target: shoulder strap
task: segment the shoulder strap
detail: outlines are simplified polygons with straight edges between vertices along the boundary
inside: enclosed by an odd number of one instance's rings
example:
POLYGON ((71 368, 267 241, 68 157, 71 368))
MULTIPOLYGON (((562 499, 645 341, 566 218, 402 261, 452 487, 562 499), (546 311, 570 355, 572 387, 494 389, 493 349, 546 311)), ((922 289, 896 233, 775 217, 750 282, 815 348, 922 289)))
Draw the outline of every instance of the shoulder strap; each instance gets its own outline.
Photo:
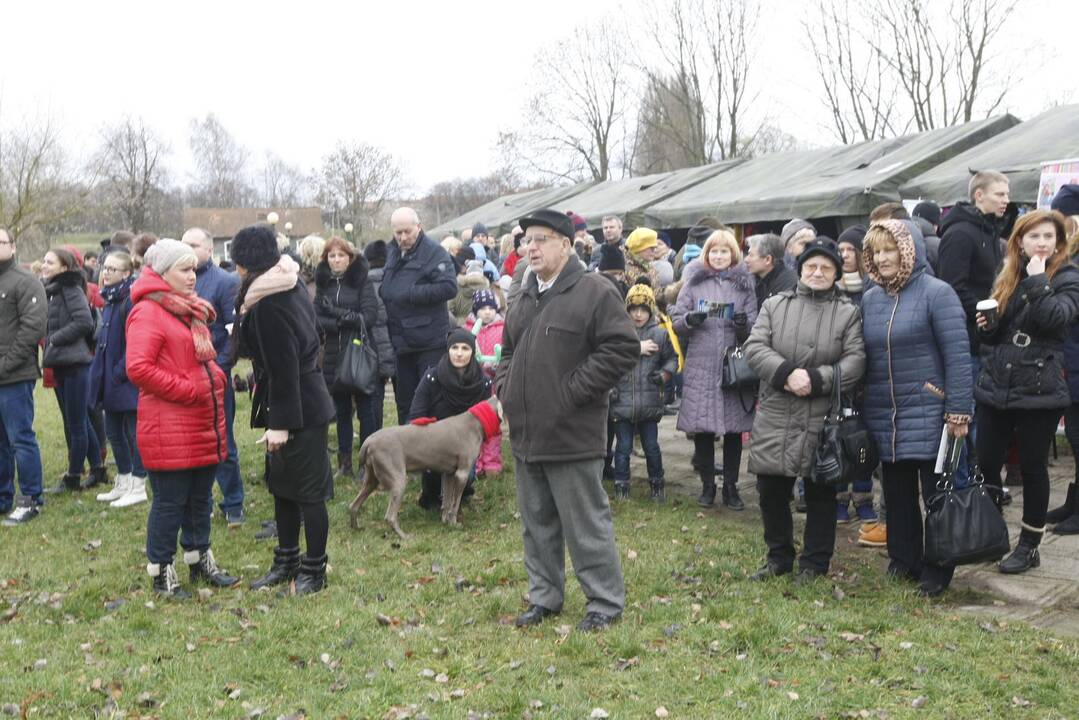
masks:
POLYGON ((836 417, 842 415, 842 405, 841 392, 842 376, 841 367, 838 362, 833 365, 833 384, 832 399, 829 414, 836 417))

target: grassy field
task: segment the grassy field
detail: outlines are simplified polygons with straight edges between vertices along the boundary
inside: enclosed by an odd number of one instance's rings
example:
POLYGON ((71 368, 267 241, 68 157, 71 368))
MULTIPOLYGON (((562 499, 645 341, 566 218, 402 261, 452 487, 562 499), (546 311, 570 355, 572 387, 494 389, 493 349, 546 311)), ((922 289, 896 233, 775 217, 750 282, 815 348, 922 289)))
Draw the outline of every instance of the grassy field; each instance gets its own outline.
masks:
MULTIPOLYGON (((1075 717, 1079 711, 1079 646, 1018 624, 992 623, 958 614, 949 603, 928 602, 882 576, 877 554, 841 548, 831 579, 798 589, 786 580, 757 585, 746 580, 764 550, 756 523, 728 512, 701 512, 685 497, 659 507, 638 499, 615 506, 616 528, 628 586, 629 605, 621 622, 603 634, 584 636, 571 630, 583 613, 583 598, 571 575, 564 615, 526 633, 511 627, 527 589, 510 469, 501 477, 483 481, 459 528, 445 528, 409 500, 400 520, 413 539, 400 544, 381 522, 386 496, 376 495, 366 506, 360 531, 349 530, 346 507, 354 490, 340 485, 331 509, 330 572, 328 589, 306 600, 248 591, 243 585, 183 602, 161 601, 150 594, 143 550, 147 506, 113 511, 87 495, 50 500, 42 517, 25 527, 0 529, 0 701, 4 713, 30 718, 119 717, 614 718, 748 718, 1075 717)), ((272 543, 252 539, 260 520, 271 516, 270 498, 252 471, 260 464, 243 397, 237 421, 248 493, 248 526, 231 532, 215 517, 212 541, 219 563, 249 580, 266 569, 272 543)), ((38 427, 50 484, 65 464, 62 434, 52 393, 38 388, 38 427)))

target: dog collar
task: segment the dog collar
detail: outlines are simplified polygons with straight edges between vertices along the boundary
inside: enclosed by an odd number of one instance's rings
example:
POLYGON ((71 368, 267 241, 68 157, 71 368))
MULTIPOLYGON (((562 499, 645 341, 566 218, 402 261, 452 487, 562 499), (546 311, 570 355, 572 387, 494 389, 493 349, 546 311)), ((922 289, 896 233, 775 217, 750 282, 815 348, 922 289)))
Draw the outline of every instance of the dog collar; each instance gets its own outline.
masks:
POLYGON ((479 420, 483 429, 485 440, 486 440, 500 433, 501 425, 498 415, 488 402, 484 401, 474 405, 468 409, 468 412, 479 420))

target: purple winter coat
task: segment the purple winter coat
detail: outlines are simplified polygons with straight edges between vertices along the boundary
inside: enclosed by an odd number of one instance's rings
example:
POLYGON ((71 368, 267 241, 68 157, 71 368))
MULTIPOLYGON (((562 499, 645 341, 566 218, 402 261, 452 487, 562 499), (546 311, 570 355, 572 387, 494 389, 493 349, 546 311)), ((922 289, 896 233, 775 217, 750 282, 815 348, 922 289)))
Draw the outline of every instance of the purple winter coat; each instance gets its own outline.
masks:
POLYGON ((713 433, 717 435, 747 432, 753 428, 754 400, 750 392, 744 391, 740 402, 738 390, 721 389, 723 356, 725 348, 738 344, 733 320, 709 317, 697 328, 689 328, 685 322, 685 315, 698 309, 698 301, 734 304, 734 313, 746 313, 747 329, 751 329, 757 317, 757 308, 754 279, 743 264, 717 272, 698 259, 688 264, 683 273, 684 283, 671 314, 676 332, 689 341, 684 368, 684 391, 676 426, 679 431, 694 433, 713 433))

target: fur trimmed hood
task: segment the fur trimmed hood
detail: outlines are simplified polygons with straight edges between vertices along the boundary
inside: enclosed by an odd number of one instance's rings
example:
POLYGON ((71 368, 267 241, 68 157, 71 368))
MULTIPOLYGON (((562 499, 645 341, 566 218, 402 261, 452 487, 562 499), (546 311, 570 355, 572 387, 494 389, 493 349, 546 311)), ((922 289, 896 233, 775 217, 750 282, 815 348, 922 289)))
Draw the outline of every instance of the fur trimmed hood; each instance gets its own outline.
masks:
POLYGON ((684 269, 682 278, 687 285, 695 285, 713 278, 727 279, 733 282, 739 290, 750 290, 754 289, 754 283, 750 274, 743 262, 722 271, 718 271, 713 269, 698 258, 690 262, 684 269))
MULTIPOLYGON (((367 259, 360 253, 353 260, 346 270, 343 276, 343 282, 350 287, 359 288, 366 282, 369 272, 369 265, 367 259)), ((315 278, 316 287, 323 289, 329 286, 334 278, 326 261, 321 261, 315 271, 315 278)))

